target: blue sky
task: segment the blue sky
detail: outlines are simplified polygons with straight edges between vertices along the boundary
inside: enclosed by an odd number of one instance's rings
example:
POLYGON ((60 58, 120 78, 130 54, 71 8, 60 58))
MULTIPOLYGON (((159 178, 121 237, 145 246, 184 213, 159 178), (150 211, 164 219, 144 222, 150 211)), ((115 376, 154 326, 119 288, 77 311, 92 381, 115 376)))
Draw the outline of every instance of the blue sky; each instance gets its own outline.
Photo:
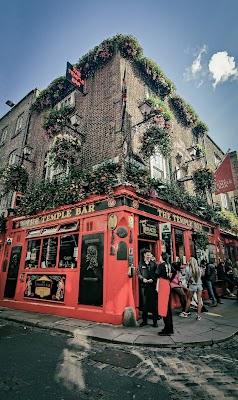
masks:
POLYGON ((73 64, 83 55, 107 38, 119 33, 132 35, 136 37, 143 49, 144 55, 154 60, 175 85, 177 94, 193 107, 201 120, 208 125, 210 136, 223 151, 238 150, 237 128, 238 124, 238 25, 237 21, 238 9, 238 0, 202 0, 198 1, 184 0, 153 0, 149 1, 135 0, 93 0, 89 1, 73 0, 42 0, 38 1, 26 0, 0 0, 0 118, 10 109, 5 103, 8 98, 16 103, 34 88, 45 89, 54 78, 65 74, 67 60, 73 64))

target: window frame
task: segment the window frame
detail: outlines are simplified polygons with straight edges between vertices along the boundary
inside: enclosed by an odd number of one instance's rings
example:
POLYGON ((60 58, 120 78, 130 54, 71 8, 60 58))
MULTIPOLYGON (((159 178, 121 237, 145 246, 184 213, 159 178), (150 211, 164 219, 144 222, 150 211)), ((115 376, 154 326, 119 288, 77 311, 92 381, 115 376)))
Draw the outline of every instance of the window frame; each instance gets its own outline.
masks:
MULTIPOLYGON (((55 225, 45 226, 31 230, 27 230, 26 241, 25 256, 24 260, 23 269, 25 271, 31 271, 31 270, 39 272, 42 271, 60 271, 65 270, 70 268, 66 267, 59 267, 59 262, 61 237, 65 237, 73 235, 78 235, 77 242, 77 248, 79 247, 80 233, 79 227, 81 222, 73 220, 68 223, 64 222, 57 225, 57 228, 55 232, 51 234, 44 234, 44 229, 49 229, 56 226, 55 225), (43 247, 44 240, 50 239, 53 238, 57 238, 56 267, 42 267, 41 265, 42 261, 42 257, 43 247), (40 241, 40 247, 37 266, 28 268, 26 263, 28 254, 29 242, 34 241, 40 241), (62 226, 73 225, 71 224, 76 224, 71 228, 62 230, 62 226), (36 233, 34 236, 34 230, 36 233)), ((75 267, 69 269, 78 270, 78 262, 79 258, 78 256, 75 262, 75 267)))
POLYGON ((6 127, 2 129, 0 140, 0 146, 4 145, 5 144, 8 132, 8 126, 6 126, 6 127))

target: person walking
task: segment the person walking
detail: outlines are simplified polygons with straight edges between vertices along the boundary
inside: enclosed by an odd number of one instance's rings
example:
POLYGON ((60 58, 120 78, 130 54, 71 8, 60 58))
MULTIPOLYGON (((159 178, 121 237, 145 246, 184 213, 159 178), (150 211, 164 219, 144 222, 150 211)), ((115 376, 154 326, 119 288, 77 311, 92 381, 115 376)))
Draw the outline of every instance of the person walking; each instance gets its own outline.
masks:
POLYGON ((179 316, 185 318, 189 316, 191 312, 189 312, 191 300, 195 292, 197 295, 198 304, 197 311, 197 320, 201 320, 202 298, 202 289, 203 291, 201 276, 201 270, 196 259, 194 257, 190 257, 189 263, 187 267, 186 268, 186 277, 188 285, 188 293, 185 311, 179 314, 179 316))
POLYGON ((162 253, 162 263, 159 264, 156 271, 156 275, 158 279, 158 285, 157 283, 158 293, 158 314, 163 317, 164 327, 161 332, 158 332, 158 335, 169 335, 173 334, 173 323, 171 307, 171 294, 170 281, 174 276, 171 271, 171 266, 169 262, 169 255, 166 253, 162 253))
POLYGON ((181 277, 180 277, 179 273, 181 265, 181 262, 180 261, 172 263, 172 273, 175 272, 175 275, 173 279, 170 284, 171 288, 171 292, 177 294, 180 300, 181 308, 182 306, 182 311, 185 311, 186 303, 186 297, 187 287, 183 286, 181 277))
POLYGON ((140 327, 148 325, 148 312, 151 312, 153 316, 153 328, 158 326, 157 322, 158 318, 157 301, 157 297, 156 286, 157 278, 156 274, 157 264, 152 259, 152 254, 150 249, 144 249, 143 254, 143 260, 139 262, 138 268, 137 275, 140 282, 140 286, 142 302, 142 321, 140 327))
POLYGON ((229 296, 230 297, 235 297, 235 296, 232 292, 234 288, 236 285, 235 281, 232 279, 231 278, 229 274, 227 274, 228 268, 225 267, 225 265, 224 261, 220 261, 220 262, 217 267, 217 276, 219 280, 223 280, 227 285, 226 292, 229 296))
POLYGON ((217 294, 215 286, 216 278, 216 271, 215 266, 213 263, 209 262, 206 267, 205 274, 205 284, 207 288, 209 297, 212 301, 212 302, 207 305, 215 307, 217 305, 219 298, 217 294))

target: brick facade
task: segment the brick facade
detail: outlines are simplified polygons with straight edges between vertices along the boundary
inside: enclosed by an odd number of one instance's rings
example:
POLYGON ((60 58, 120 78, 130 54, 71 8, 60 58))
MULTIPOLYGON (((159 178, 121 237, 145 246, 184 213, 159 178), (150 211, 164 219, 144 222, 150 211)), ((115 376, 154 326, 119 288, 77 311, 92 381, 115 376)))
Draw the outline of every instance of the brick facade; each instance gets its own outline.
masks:
MULTIPOLYGON (((135 154, 139 153, 141 142, 141 137, 146 127, 146 123, 139 124, 144 120, 139 108, 149 91, 153 96, 159 96, 149 86, 134 64, 124 58, 118 52, 106 64, 95 71, 94 75, 87 79, 84 94, 72 87, 75 92, 75 112, 80 117, 78 129, 84 136, 84 140, 80 157, 83 168, 88 168, 118 156, 121 161, 128 155, 128 151, 123 153, 123 145, 126 140, 131 152, 135 154), (123 117, 123 107, 122 90, 123 78, 125 78, 127 89, 126 114, 123 117)), ((29 108, 36 94, 33 90, 6 115, 0 120, 0 133, 7 125, 10 130, 5 143, 0 147, 1 165, 6 165, 10 154, 13 150, 22 148, 27 137, 27 144, 33 148, 31 158, 35 161, 35 165, 25 162, 24 165, 29 173, 29 188, 44 177, 45 158, 53 139, 48 138, 43 129, 44 116, 50 111, 37 112, 33 111, 29 117, 29 108), (14 136, 17 117, 23 115, 22 129, 14 136)), ((197 161, 187 163, 191 158, 189 148, 194 145, 194 137, 191 129, 183 126, 175 114, 174 117, 174 128, 171 135, 173 146, 170 162, 170 174, 172 180, 176 179, 176 171, 180 169, 180 177, 191 176, 192 172, 200 166, 206 165, 215 170, 215 162, 214 153, 223 159, 223 153, 208 136, 199 143, 206 147, 207 157, 197 161)), ((194 192, 193 182, 189 180, 182 183, 186 189, 192 193, 194 192)), ((167 105, 173 111, 168 101, 167 105)))

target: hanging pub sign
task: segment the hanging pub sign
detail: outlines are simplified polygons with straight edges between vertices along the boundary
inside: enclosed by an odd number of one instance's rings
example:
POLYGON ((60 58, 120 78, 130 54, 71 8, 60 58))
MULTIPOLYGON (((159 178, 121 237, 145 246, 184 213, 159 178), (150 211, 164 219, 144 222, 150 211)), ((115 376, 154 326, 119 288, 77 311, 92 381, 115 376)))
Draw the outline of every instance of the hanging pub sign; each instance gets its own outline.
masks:
POLYGON ((158 222, 150 219, 145 218, 141 218, 139 221, 139 233, 140 237, 152 238, 156 240, 157 238, 158 240, 158 222))
POLYGON ((85 83, 85 81, 82 76, 81 71, 80 71, 68 62, 67 63, 66 74, 66 78, 69 82, 75 86, 82 92, 83 92, 83 88, 85 83))

